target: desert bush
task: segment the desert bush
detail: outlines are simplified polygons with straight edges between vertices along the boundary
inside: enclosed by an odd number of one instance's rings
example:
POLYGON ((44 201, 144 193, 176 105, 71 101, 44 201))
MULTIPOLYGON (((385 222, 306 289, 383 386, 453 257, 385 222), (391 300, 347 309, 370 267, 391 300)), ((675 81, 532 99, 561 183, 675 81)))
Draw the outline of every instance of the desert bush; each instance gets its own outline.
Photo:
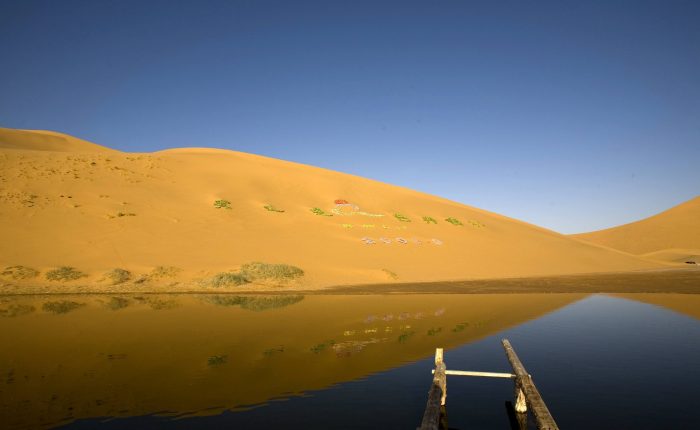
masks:
POLYGON ((450 217, 444 220, 451 224, 457 226, 462 226, 463 224, 462 222, 455 218, 450 217))
POLYGON ((231 209, 231 202, 227 200, 220 199, 214 201, 214 207, 218 209, 231 209))
POLYGON ((429 216, 424 216, 422 217, 423 221, 424 221, 429 224, 437 224, 437 221, 433 218, 429 216))
POLYGON ((286 210, 278 209, 271 205, 265 205, 264 208, 265 209, 268 211, 273 212, 284 213, 285 211, 286 210))
POLYGON ((46 279, 52 281, 63 281, 61 282, 76 280, 83 277, 88 276, 72 267, 67 266, 63 266, 52 270, 46 273, 46 279))
POLYGON ((39 273, 38 271, 30 267, 18 265, 16 266, 10 266, 5 268, 0 274, 5 277, 8 277, 14 280, 19 280, 30 279, 36 277, 39 273))
POLYGON ((399 213, 395 213, 394 216, 396 219, 402 222, 411 222, 411 219, 404 215, 399 213))
POLYGON ((442 332, 442 327, 436 327, 438 328, 432 327, 429 330, 428 328, 427 335, 430 336, 434 336, 442 332))
POLYGON ((238 273, 223 272, 217 274, 211 278, 210 282, 212 286, 217 288, 224 287, 233 286, 237 286, 251 282, 242 275, 238 273))
POLYGON ((411 331, 403 333, 397 337, 399 338, 397 339, 399 343, 406 343, 415 333, 415 331, 411 331))
POLYGON ((314 215, 325 216, 334 216, 331 214, 327 213, 321 209, 317 207, 313 207, 315 208, 310 209, 312 213, 316 214, 314 215))
POLYGON ((284 264, 271 264, 259 262, 245 263, 241 268, 241 274, 250 281, 260 280, 283 281, 290 281, 301 277, 305 274, 303 270, 295 266, 284 264))
POLYGON ((115 285, 123 283, 131 279, 131 274, 129 271, 119 268, 115 268, 108 272, 104 275, 106 279, 110 280, 111 285, 115 285))
POLYGON ((45 312, 49 312, 57 314, 64 314, 74 310, 83 306, 86 304, 71 301, 67 301, 63 301, 47 302, 43 304, 42 308, 45 312))
POLYGON ((397 274, 394 272, 388 269, 381 269, 388 277, 394 280, 396 280, 399 278, 397 274))
POLYGON ((176 275, 183 270, 174 266, 156 266, 147 277, 154 279, 163 278, 168 278, 176 276, 176 275))

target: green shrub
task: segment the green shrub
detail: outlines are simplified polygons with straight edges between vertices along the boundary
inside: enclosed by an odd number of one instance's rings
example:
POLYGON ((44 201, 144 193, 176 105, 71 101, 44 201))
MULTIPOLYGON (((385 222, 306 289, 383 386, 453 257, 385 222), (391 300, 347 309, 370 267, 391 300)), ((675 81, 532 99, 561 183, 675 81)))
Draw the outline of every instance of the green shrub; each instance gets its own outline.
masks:
POLYGON ((424 216, 422 217, 423 221, 424 221, 429 224, 437 224, 437 220, 429 216, 424 216))
POLYGON ((227 200, 220 199, 214 201, 214 207, 218 209, 231 209, 231 202, 227 200))
POLYGON ((106 279, 110 280, 111 285, 115 285, 123 283, 131 279, 131 273, 128 271, 120 268, 116 268, 104 274, 106 279))
POLYGON ((280 213, 284 213, 285 211, 281 209, 275 208, 274 206, 270 205, 265 205, 264 207, 267 211, 280 213))
POLYGON ((11 278, 14 280, 19 280, 30 279, 36 277, 39 273, 38 271, 32 268, 24 266, 19 265, 15 266, 10 266, 5 268, 0 274, 2 276, 11 278))
POLYGON ((153 269, 149 275, 149 278, 155 279, 168 277, 169 278, 176 276, 176 275, 183 270, 174 266, 158 266, 153 269))
POLYGON ((241 275, 250 281, 264 280, 271 281, 290 281, 301 277, 305 274, 303 270, 295 266, 284 264, 271 264, 259 262, 245 263, 241 268, 241 275))
POLYGON ((242 275, 238 273, 223 272, 217 274, 211 278, 210 282, 212 286, 217 288, 224 287, 233 286, 237 286, 251 282, 242 275))
POLYGON ((46 273, 46 279, 52 281, 63 281, 61 282, 76 280, 83 277, 88 276, 72 267, 67 266, 63 266, 52 270, 46 273))
POLYGON ((402 222, 411 222, 411 219, 404 215, 399 213, 395 213, 394 215, 396 219, 402 222))
POLYGON ((323 216, 334 216, 331 214, 329 214, 317 207, 315 207, 311 209, 312 210, 310 211, 316 215, 323 216))
POLYGON ((454 218, 451 217, 444 220, 451 224, 457 226, 462 226, 463 224, 462 222, 455 218, 454 218))
POLYGON ((74 310, 83 306, 86 304, 71 301, 67 301, 63 301, 47 302, 43 304, 42 308, 45 312, 49 312, 57 314, 64 314, 74 310))

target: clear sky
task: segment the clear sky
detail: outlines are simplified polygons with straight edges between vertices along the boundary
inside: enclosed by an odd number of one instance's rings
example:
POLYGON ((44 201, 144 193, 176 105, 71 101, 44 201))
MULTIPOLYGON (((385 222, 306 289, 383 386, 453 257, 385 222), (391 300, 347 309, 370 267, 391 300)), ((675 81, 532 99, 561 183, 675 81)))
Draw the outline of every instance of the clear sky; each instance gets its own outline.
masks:
POLYGON ((199 146, 234 149, 334 169, 435 194, 567 233, 603 228, 643 218, 700 194, 700 1, 408 1, 173 1, 58 1, 0 0, 0 127, 57 130, 124 151, 152 151, 170 147, 199 146))

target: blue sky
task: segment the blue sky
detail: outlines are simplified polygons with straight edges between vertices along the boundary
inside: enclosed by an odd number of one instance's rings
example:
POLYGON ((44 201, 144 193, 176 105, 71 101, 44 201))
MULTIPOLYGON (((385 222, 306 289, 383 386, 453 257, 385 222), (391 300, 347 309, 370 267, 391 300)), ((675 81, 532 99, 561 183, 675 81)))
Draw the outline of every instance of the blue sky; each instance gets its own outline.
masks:
POLYGON ((199 146, 234 149, 334 169, 435 194, 567 233, 603 228, 643 218, 700 194, 700 2, 694 1, 363 1, 0 1, 0 127, 57 130, 125 151, 152 151, 170 147, 199 146))

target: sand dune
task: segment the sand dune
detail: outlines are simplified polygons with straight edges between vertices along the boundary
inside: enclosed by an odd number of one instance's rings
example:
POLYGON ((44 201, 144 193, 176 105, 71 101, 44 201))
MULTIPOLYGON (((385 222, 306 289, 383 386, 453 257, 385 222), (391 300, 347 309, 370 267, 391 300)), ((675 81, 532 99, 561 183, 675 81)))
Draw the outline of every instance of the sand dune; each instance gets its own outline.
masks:
POLYGON ((572 237, 616 249, 633 254, 642 255, 646 258, 669 263, 683 264, 687 261, 695 261, 700 262, 697 257, 700 253, 700 195, 690 200, 649 218, 612 228, 593 232, 572 235, 572 237))
POLYGON ((250 261, 294 265, 306 273, 287 287, 317 288, 335 285, 386 282, 406 282, 532 276, 653 269, 659 265, 633 256, 590 244, 516 220, 430 195, 346 174, 240 152, 200 148, 178 149, 152 153, 123 153, 58 133, 0 129, 0 216, 1 222, 0 267, 21 266, 40 272, 4 270, 3 281, 19 291, 33 285, 45 284, 80 291, 111 285, 115 280, 103 274, 118 267, 131 273, 128 288, 207 289, 216 273, 235 271, 250 261), (46 281, 47 271, 60 266, 71 266, 87 275, 72 281, 46 281))

